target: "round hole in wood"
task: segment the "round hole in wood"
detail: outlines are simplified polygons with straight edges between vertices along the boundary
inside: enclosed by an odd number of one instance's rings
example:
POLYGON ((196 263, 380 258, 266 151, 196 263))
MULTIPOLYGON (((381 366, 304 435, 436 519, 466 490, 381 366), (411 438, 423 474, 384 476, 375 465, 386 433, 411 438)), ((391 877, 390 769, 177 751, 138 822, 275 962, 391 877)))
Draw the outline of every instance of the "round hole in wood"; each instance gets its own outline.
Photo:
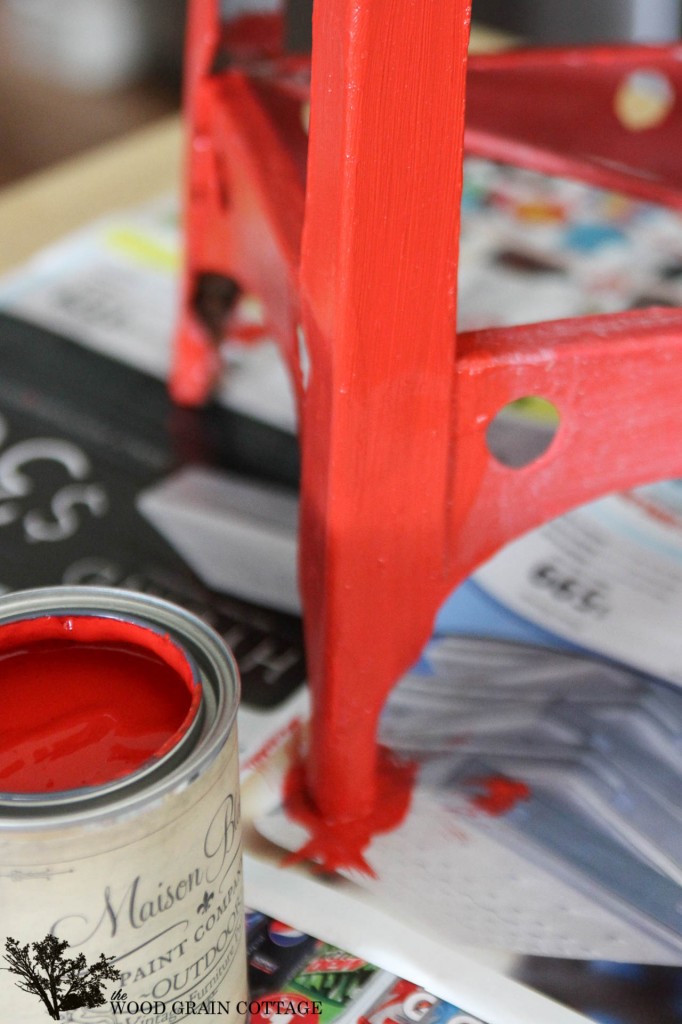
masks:
POLYGON ((559 427, 560 415, 555 405, 547 399, 537 396, 524 396, 505 405, 496 415, 487 427, 486 440, 489 452, 498 462, 507 467, 518 469, 530 465, 547 452, 555 437, 559 427))
POLYGON ((619 84, 614 97, 614 108, 616 116, 623 126, 634 133, 657 127, 663 123, 672 109, 676 99, 674 87, 667 75, 655 69, 639 69, 629 73, 619 84))

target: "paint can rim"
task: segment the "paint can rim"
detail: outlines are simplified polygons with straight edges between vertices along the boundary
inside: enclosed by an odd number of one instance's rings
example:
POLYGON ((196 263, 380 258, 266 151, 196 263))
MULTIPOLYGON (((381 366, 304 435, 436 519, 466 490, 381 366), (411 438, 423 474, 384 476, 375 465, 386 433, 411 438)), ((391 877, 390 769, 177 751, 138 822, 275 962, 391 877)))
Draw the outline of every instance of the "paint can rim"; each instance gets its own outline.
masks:
POLYGON ((161 598, 118 588, 63 585, 14 592, 0 596, 0 627, 11 622, 48 617, 86 616, 134 623, 158 634, 166 635, 185 657, 202 690, 200 709, 172 749, 163 757, 146 762, 133 772, 100 785, 59 792, 19 794, 0 792, 0 830, 27 829, 78 825, 111 818, 112 814, 134 814, 161 800, 168 794, 185 788, 206 771, 222 750, 234 730, 240 691, 239 673, 234 657, 220 636, 196 615, 161 598))

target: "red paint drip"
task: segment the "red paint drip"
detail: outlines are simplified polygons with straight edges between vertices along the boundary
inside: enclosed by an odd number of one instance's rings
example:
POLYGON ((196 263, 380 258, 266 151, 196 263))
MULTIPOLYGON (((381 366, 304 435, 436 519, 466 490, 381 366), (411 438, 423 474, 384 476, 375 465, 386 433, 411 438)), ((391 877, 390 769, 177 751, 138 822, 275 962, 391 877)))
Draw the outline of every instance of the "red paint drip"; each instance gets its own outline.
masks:
POLYGON ((257 770, 263 766, 276 751, 284 745, 286 741, 296 734, 301 724, 301 719, 296 715, 292 720, 287 723, 266 741, 264 745, 256 750, 255 752, 245 764, 242 771, 244 773, 257 770))
POLYGON ((482 788, 484 792, 472 796, 471 801, 473 806, 491 816, 500 816, 512 810, 518 802, 529 799, 531 795, 531 788, 524 782, 502 776, 489 776, 470 780, 471 784, 482 788))
POLYGON ((288 814, 310 832, 312 838, 298 851, 287 858, 287 864, 307 860, 315 861, 322 870, 334 871, 343 868, 352 868, 374 877, 375 873, 365 859, 363 853, 374 835, 396 829, 404 819, 409 808, 416 772, 416 765, 399 761, 391 752, 379 747, 378 785, 374 809, 370 814, 360 818, 344 821, 329 821, 324 819, 311 801, 307 791, 304 761, 299 758, 290 769, 284 782, 284 803, 288 814))
POLYGON ((173 748, 197 714, 202 692, 183 653, 169 638, 138 625, 104 618, 51 616, 8 624, 0 630, 0 696, 2 704, 0 723, 0 792, 33 793, 67 790, 106 783, 130 773, 173 748))

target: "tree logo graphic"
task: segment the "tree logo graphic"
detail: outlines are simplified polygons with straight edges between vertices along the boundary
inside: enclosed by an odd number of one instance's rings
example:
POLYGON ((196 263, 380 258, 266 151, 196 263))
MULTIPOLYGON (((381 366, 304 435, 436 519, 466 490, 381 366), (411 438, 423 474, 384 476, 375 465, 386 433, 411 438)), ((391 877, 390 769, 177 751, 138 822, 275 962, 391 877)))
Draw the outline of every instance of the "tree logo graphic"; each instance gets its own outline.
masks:
POLYGON ((85 1007, 90 1008, 105 1004, 103 989, 105 981, 120 979, 120 972, 112 966, 114 958, 101 954, 98 960, 89 965, 83 952, 72 958, 65 956, 70 944, 49 933, 41 941, 20 946, 17 940, 11 937, 6 939, 4 959, 9 966, 4 969, 18 976, 20 980, 15 983, 18 988, 34 995, 42 1001, 50 1018, 59 1021, 61 1012, 85 1007))

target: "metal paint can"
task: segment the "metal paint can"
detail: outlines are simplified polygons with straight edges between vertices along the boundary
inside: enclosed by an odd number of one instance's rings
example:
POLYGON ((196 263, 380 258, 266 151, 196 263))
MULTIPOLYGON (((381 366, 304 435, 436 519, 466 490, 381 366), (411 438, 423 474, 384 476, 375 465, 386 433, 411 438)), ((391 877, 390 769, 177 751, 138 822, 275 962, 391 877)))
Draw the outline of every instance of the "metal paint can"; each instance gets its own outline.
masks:
POLYGON ((201 1013, 223 1014, 247 995, 242 878, 238 751, 235 725, 240 683, 235 662, 221 639, 198 618, 161 599, 114 589, 89 587, 58 587, 17 593, 0 598, 0 630, 30 620, 56 619, 70 622, 85 618, 132 624, 167 638, 182 652, 201 688, 200 706, 169 750, 128 774, 98 786, 38 794, 0 794, 0 969, 0 1018, 16 1024, 39 1024, 51 1018, 87 1024, 172 1024, 201 1013), (66 944, 59 953, 62 978, 60 1016, 52 1015, 34 984, 7 968, 10 937, 45 978, 37 958, 46 956, 48 934, 66 944), (92 970, 92 999, 81 983, 69 997, 63 976, 84 977, 103 956, 119 976, 96 985, 98 970, 92 970))

